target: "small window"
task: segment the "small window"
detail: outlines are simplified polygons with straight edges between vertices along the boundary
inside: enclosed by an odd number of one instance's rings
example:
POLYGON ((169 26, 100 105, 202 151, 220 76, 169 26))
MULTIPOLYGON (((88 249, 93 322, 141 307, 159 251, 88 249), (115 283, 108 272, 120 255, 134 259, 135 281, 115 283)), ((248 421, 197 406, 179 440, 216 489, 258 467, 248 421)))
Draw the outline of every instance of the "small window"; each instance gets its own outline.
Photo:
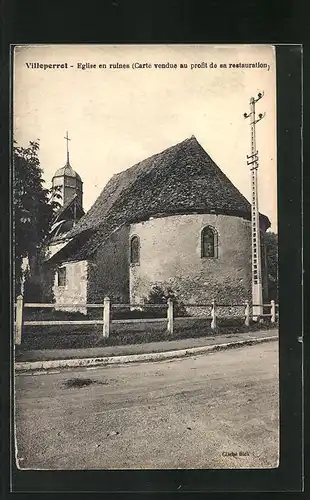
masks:
POLYGON ((130 263, 133 264, 139 264, 140 260, 140 242, 138 236, 134 236, 131 238, 130 245, 130 263))
POLYGON ((58 286, 66 286, 66 267, 63 267, 58 269, 58 286))
POLYGON ((202 230, 201 235, 201 257, 208 258, 213 258, 217 257, 217 234, 214 228, 207 226, 202 230))

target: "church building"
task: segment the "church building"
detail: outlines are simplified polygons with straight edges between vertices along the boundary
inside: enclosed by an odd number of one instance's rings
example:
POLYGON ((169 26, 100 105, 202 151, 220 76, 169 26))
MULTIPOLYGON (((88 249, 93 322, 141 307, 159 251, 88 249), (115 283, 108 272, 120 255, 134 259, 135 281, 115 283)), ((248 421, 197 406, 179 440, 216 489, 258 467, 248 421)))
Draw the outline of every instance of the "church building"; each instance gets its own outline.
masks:
MULTIPOLYGON (((84 216, 82 198, 82 182, 80 177, 71 167, 67 150, 67 164, 53 176, 53 186, 60 186, 63 199, 63 204, 56 217, 51 234, 49 262, 55 267, 54 295, 56 304, 71 304, 102 303, 105 296, 109 296, 113 302, 139 304, 145 301, 154 285, 172 289, 178 299, 185 303, 208 303, 213 299, 224 304, 239 304, 251 299, 251 205, 215 163, 193 136, 146 159, 112 177, 88 212, 84 216)), ((260 223, 262 251, 263 288, 266 299, 266 271, 264 245, 264 233, 270 226, 269 218, 260 214, 260 223)))

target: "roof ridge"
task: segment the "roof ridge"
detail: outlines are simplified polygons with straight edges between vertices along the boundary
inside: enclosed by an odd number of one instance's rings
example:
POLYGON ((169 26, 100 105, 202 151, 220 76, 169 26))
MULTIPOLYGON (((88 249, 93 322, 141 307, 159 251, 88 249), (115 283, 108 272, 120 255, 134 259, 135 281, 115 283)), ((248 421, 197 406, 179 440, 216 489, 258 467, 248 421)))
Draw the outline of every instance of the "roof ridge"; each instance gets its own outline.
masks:
MULTIPOLYGON (((128 168, 117 173, 112 176, 101 192, 101 193, 90 209, 91 211, 95 205, 102 194, 110 182, 113 178, 122 177, 125 173, 130 171, 132 172, 139 167, 142 163, 154 161, 157 157, 177 148, 195 139, 196 143, 200 145, 195 137, 191 136, 192 137, 186 139, 159 152, 152 155, 129 167, 128 168)), ((122 190, 122 195, 126 194, 144 173, 143 171, 138 172, 136 178, 129 180, 128 184, 122 190)), ((78 223, 68 234, 73 237, 79 234, 78 230, 83 223, 83 218, 90 212, 88 211, 81 219, 78 223)), ((118 196, 111 204, 103 218, 107 217, 111 212, 115 204, 119 198, 118 196)), ((88 228, 83 229, 80 232, 85 232, 88 228)), ((150 170, 154 168, 151 164, 150 170)))
POLYGON ((193 134, 192 136, 181 141, 164 149, 159 152, 153 154, 126 168, 126 169, 115 174, 113 175, 118 176, 125 172, 127 172, 135 167, 137 167, 142 163, 148 160, 154 159, 160 155, 180 146, 185 144, 193 139, 200 145, 195 136, 193 134))

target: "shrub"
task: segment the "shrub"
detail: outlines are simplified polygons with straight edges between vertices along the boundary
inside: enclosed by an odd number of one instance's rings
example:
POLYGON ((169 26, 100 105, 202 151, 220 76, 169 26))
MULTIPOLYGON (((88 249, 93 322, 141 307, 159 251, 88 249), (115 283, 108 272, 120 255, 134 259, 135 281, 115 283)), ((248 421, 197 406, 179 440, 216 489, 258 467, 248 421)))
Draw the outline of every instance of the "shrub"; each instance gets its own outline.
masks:
MULTIPOLYGON (((165 290, 159 285, 154 285, 151 290, 145 302, 147 304, 166 304, 169 298, 173 300, 174 306, 174 314, 176 317, 185 316, 187 315, 186 309, 183 303, 177 299, 175 292, 169 287, 165 290)), ((154 307, 154 314, 156 310, 154 307)))

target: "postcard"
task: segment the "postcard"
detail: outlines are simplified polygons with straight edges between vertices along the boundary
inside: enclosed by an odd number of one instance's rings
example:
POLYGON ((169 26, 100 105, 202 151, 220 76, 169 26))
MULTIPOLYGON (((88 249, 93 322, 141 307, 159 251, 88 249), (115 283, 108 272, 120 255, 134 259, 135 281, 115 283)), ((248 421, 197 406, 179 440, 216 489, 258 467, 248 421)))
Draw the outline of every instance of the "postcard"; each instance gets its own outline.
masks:
POLYGON ((276 53, 273 45, 36 45, 15 45, 13 68, 13 152, 15 352, 14 415, 16 467, 21 470, 67 470, 276 469, 279 465, 279 374, 278 341, 279 306, 278 293, 277 141, 276 112, 276 53))

